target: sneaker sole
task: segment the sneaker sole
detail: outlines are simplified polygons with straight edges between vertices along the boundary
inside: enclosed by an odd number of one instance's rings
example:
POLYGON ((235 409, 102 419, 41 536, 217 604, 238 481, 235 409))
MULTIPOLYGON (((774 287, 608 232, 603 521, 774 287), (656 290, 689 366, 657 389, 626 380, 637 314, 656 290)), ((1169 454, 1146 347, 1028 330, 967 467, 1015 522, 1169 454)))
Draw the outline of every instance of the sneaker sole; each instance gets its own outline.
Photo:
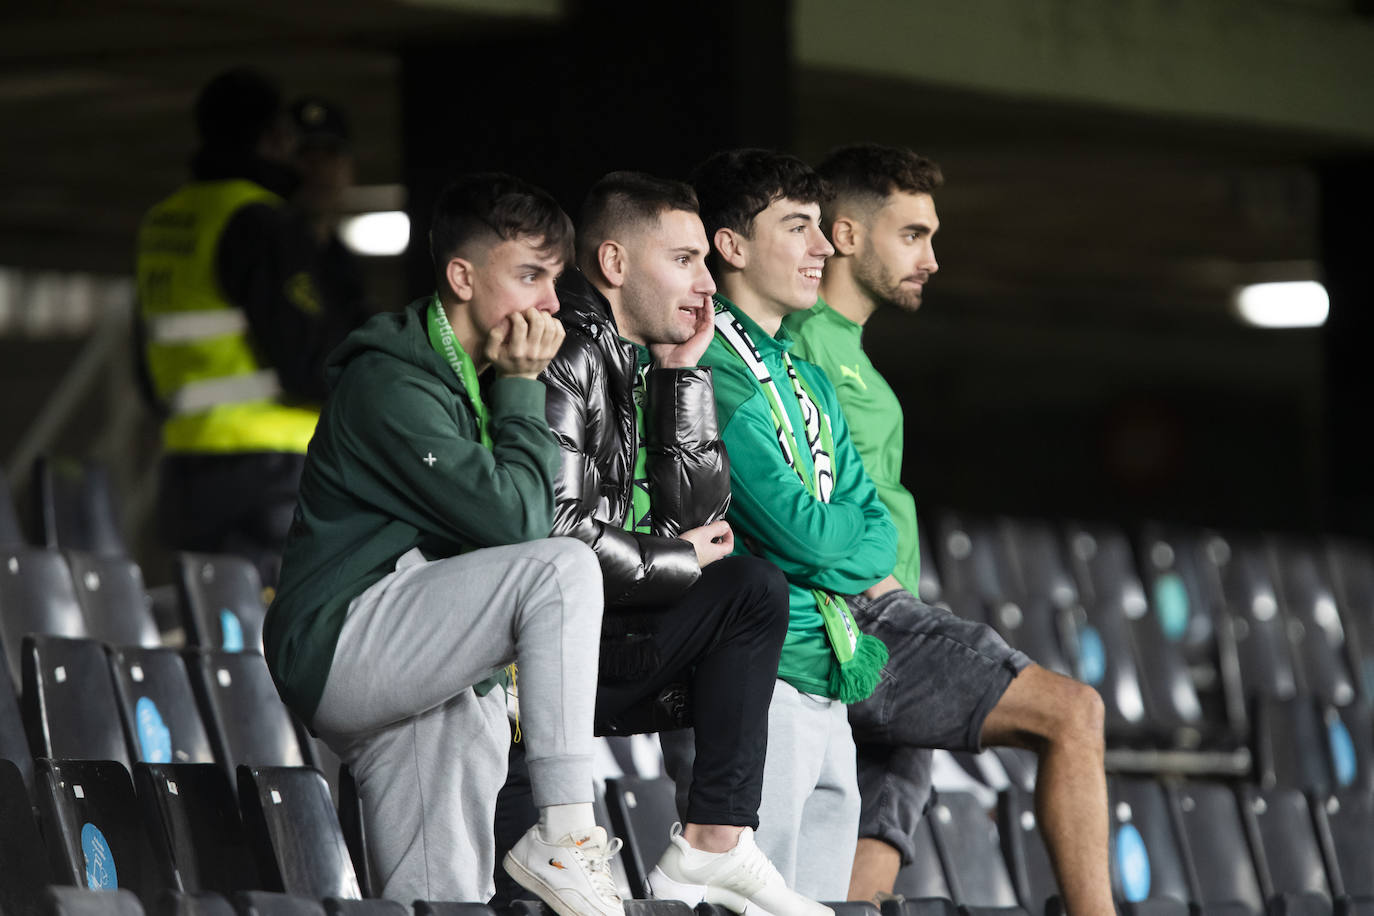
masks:
POLYGON ((650 894, 654 899, 677 900, 694 907, 701 902, 719 905, 743 916, 774 916, 769 912, 739 893, 715 886, 686 884, 671 879, 657 865, 647 878, 650 894))
POLYGON ((509 875, 524 888, 537 896, 561 916, 590 916, 586 912, 575 909, 563 901, 556 891, 538 876, 530 871, 514 858, 508 851, 503 860, 503 866, 509 875))

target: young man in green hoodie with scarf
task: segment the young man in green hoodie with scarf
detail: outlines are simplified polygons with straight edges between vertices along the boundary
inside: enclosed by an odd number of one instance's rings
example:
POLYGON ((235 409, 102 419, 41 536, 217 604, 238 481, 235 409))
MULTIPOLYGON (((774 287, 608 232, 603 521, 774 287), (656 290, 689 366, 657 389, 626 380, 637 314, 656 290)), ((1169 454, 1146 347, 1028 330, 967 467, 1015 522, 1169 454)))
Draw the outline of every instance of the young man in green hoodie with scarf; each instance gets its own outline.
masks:
POLYGON ((1106 855, 1106 797, 1102 755, 1101 702, 1092 688, 1031 664, 1007 684, 995 666, 967 665, 968 680, 941 682, 966 646, 995 659, 1006 650, 987 629, 921 603, 917 597, 920 556, 914 499, 901 483, 903 416, 900 402, 862 350, 862 327, 879 307, 916 311, 926 284, 938 269, 932 239, 940 227, 932 194, 944 181, 938 166, 908 150, 869 144, 837 149, 817 168, 832 192, 822 205, 824 226, 836 251, 826 264, 817 305, 783 319, 796 353, 826 369, 848 418, 855 446, 898 528, 899 559, 892 575, 848 600, 860 628, 881 638, 893 654, 888 668, 917 675, 896 705, 886 681, 870 700, 850 708, 850 719, 860 751, 859 778, 864 805, 849 899, 867 899, 892 890, 898 868, 914 856, 914 829, 930 793, 931 747, 959 748, 980 743, 1028 747, 1040 755, 1036 810, 1070 913, 1111 912, 1106 855))
POLYGON ((349 764, 358 781, 368 827, 369 854, 390 900, 486 900, 492 893, 494 800, 504 778, 509 734, 502 692, 489 693, 492 678, 517 660, 531 784, 540 819, 505 857, 506 871, 564 916, 624 916, 607 863, 617 847, 594 822, 592 811, 592 728, 602 596, 600 568, 593 552, 577 540, 551 537, 559 449, 545 419, 544 386, 536 379, 563 341, 554 282, 571 255, 572 225, 550 196, 506 175, 478 175, 457 182, 438 199, 430 238, 438 290, 397 313, 378 316, 348 338, 331 358, 331 392, 310 445, 279 587, 265 627, 265 655, 284 700, 349 764), (484 397, 477 378, 489 367, 496 377, 484 397))

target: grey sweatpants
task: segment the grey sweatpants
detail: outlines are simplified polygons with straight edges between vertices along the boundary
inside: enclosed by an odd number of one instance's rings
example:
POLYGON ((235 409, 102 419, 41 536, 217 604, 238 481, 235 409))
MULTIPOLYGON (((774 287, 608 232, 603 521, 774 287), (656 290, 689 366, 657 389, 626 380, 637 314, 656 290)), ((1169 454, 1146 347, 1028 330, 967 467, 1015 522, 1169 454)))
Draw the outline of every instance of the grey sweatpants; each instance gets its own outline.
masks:
POLYGON ((602 599, 601 570, 593 552, 578 540, 556 538, 477 551, 427 563, 416 550, 400 558, 395 570, 356 598, 348 610, 313 727, 350 767, 358 783, 367 830, 368 854, 384 896, 409 906, 415 899, 485 901, 494 893, 494 801, 504 780, 510 736, 502 690, 478 698, 471 686, 518 661, 521 720, 535 805, 592 802, 593 721, 602 599))
MULTIPOLYGON (((848 709, 842 702, 803 693, 781 679, 775 681, 768 719, 768 737, 756 842, 793 890, 818 901, 841 901, 847 899, 860 819, 860 798, 856 772, 856 754, 848 717, 848 709)), ((659 734, 666 768, 675 781, 679 810, 685 810, 686 791, 690 784, 694 753, 691 729, 659 734)))

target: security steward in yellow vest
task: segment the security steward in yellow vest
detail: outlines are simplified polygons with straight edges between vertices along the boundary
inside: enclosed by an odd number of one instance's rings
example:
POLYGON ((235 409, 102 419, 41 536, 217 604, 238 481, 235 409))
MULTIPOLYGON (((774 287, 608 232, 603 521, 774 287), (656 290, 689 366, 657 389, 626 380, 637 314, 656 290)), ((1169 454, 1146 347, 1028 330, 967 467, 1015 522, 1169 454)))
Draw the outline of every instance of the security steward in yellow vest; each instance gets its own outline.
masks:
POLYGON ((304 456, 324 395, 323 360, 352 324, 327 309, 311 271, 313 243, 303 223, 285 205, 298 180, 289 165, 294 139, 278 88, 256 72, 239 69, 220 74, 204 87, 195 106, 201 146, 192 161, 193 180, 153 207, 142 222, 136 247, 143 365, 152 396, 163 415, 163 460, 159 492, 159 521, 165 538, 173 549, 242 554, 256 562, 266 584, 273 583, 294 508, 304 456))

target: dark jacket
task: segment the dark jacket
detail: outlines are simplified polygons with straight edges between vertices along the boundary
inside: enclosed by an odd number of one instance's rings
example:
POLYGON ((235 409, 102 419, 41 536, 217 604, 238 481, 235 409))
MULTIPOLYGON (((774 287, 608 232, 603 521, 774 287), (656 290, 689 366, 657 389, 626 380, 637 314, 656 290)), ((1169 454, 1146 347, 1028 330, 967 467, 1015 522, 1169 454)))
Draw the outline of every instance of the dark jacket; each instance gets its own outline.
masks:
MULTIPOLYGON (((635 534, 623 528, 630 506, 635 454, 635 416, 633 392, 637 362, 635 345, 619 338, 608 301, 578 272, 571 269, 559 282, 560 313, 567 334, 558 355, 541 376, 547 387, 547 418, 562 451, 557 481, 554 534, 574 536, 593 547, 600 561, 606 595, 605 636, 613 640, 652 625, 652 608, 677 600, 701 575, 693 546, 676 535, 724 517, 729 504, 729 464, 717 425, 710 369, 649 369, 645 407, 647 461, 653 534, 635 534)), ((616 667, 613 646, 603 645, 603 674, 616 667)))
POLYGON ((311 722, 324 686, 349 602, 395 568, 396 559, 416 547, 429 559, 453 556, 466 550, 519 543, 549 536, 553 514, 553 480, 558 464, 558 450, 544 420, 545 387, 527 378, 497 378, 487 396, 493 450, 483 448, 471 405, 458 377, 429 343, 425 321, 426 297, 399 312, 379 315, 350 336, 329 360, 331 392, 310 445, 295 519, 283 560, 279 590, 267 616, 264 635, 265 656, 283 697, 305 722, 311 722))

